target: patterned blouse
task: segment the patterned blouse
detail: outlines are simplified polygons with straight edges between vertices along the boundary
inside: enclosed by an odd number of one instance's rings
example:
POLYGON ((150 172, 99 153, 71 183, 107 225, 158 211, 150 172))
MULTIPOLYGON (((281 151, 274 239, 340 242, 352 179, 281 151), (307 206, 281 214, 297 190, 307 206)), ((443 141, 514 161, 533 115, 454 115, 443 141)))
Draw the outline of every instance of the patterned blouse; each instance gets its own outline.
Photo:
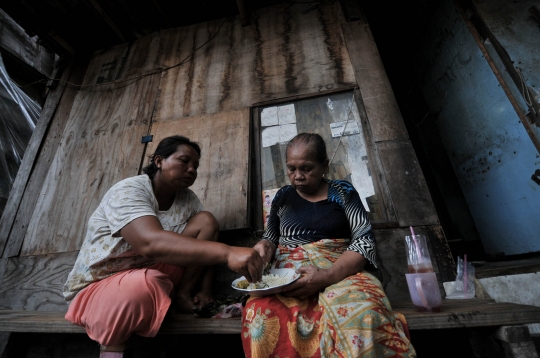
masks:
POLYGON ((158 218, 164 230, 181 233, 192 216, 204 209, 198 197, 191 190, 187 189, 178 193, 170 209, 166 211, 159 211, 159 205, 153 193, 151 181, 148 175, 144 174, 122 180, 110 188, 89 220, 85 239, 81 248, 74 266, 63 288, 63 294, 67 302, 71 301, 79 291, 92 283, 103 279, 124 270, 152 265, 154 261, 137 254, 132 248, 119 234, 121 229, 129 223, 142 216, 154 216, 158 218))
POLYGON ((302 198, 291 185, 285 186, 279 190, 273 200, 267 224, 267 229, 262 238, 276 244, 292 248, 308 243, 330 238, 351 238, 348 249, 363 255, 372 265, 376 267, 375 241, 371 231, 371 225, 358 193, 349 182, 342 180, 324 180, 329 184, 328 191, 328 199, 316 202, 311 202, 302 198))

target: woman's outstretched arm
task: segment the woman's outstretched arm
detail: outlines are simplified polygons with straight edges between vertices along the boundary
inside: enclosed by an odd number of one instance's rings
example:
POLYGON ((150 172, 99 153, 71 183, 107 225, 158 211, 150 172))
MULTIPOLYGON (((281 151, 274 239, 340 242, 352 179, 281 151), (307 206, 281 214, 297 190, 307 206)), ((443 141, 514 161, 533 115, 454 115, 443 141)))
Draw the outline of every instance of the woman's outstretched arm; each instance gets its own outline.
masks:
POLYGON ((231 246, 217 242, 200 240, 170 231, 164 230, 156 216, 142 216, 132 221, 121 229, 120 234, 133 248, 138 254, 156 261, 179 266, 203 266, 225 264, 233 271, 245 276, 249 282, 258 282, 262 277, 263 261, 258 252, 251 248, 231 246))

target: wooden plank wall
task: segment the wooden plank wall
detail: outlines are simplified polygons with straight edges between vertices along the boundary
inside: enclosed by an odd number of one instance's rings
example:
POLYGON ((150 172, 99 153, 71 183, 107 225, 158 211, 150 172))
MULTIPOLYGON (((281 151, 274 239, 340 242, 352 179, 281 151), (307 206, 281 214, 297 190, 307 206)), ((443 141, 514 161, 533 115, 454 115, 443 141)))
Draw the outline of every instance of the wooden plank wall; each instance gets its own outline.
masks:
POLYGON ((34 255, 30 256, 13 258, 9 260, 0 290, 0 309, 11 309, 15 310, 20 309, 46 311, 55 311, 66 312, 68 307, 61 293, 63 284, 72 267, 77 255, 77 250, 72 252, 43 255, 34 255))
MULTIPOLYGON (((95 53, 85 73, 82 88, 63 97, 44 141, 39 159, 22 199, 28 206, 17 211, 14 227, 8 238, 10 254, 4 257, 0 272, 5 272, 0 292, 0 308, 65 310, 60 291, 70 266, 83 240, 86 222, 107 189, 117 181, 137 174, 141 163, 162 137, 174 134, 184 134, 201 143, 203 152, 198 182, 194 188, 208 208, 215 212, 222 229, 243 229, 248 225, 249 135, 250 105, 267 101, 282 100, 360 85, 360 107, 366 113, 375 161, 381 165, 380 180, 389 212, 402 229, 376 233, 385 242, 401 243, 408 225, 439 225, 428 192, 409 141, 367 23, 345 23, 338 0, 316 4, 308 3, 281 4, 252 13, 250 26, 242 27, 240 18, 229 18, 153 34, 136 41, 95 53), (145 149, 140 136, 153 133, 156 140, 145 149), (411 193, 401 183, 413 183, 419 192, 411 193), (47 274, 47 290, 41 286, 44 270, 47 274), (404 162, 396 166, 395 157, 404 162), (405 148, 407 155, 399 155, 405 148)), ((388 283, 396 282, 396 297, 403 293, 401 272, 389 271, 388 283)), ((233 242, 252 246, 254 237, 248 233, 233 242)), ((403 254, 398 249, 381 255, 391 261, 403 254)))
POLYGON ((158 61, 164 68, 172 67, 164 72, 160 90, 160 97, 153 124, 154 143, 147 148, 150 154, 159 140, 170 134, 185 134, 202 143, 203 156, 199 173, 199 178, 193 188, 208 209, 215 214, 223 230, 246 228, 250 214, 247 206, 249 147, 249 108, 253 103, 303 94, 315 93, 341 87, 350 87, 355 84, 353 71, 339 26, 342 13, 337 3, 327 3, 311 10, 312 4, 290 4, 277 6, 253 13, 251 26, 242 27, 240 18, 229 18, 163 32, 156 41, 159 57, 158 61), (193 54, 193 61, 174 67, 192 54, 199 46, 203 46, 193 54))
POLYGON ((124 76, 123 61, 130 63, 134 57, 144 55, 142 51, 131 51, 127 59, 129 46, 124 45, 95 56, 86 74, 83 85, 89 85, 80 89, 76 97, 56 153, 42 186, 41 193, 27 228, 21 255, 31 255, 78 250, 84 238, 84 230, 87 220, 108 188, 121 179, 138 173, 144 147, 141 143, 141 136, 147 135, 159 83, 160 75, 147 76, 133 83, 122 82, 97 86, 89 86, 99 82, 124 76))
POLYGON ((339 5, 336 1, 322 3, 318 5, 297 3, 280 5, 253 12, 250 26, 242 27, 240 18, 220 20, 167 31, 160 36, 160 45, 164 48, 161 62, 165 67, 178 64, 217 32, 217 36, 193 55, 194 60, 165 72, 160 99, 155 119, 159 121, 174 120, 183 117, 245 108, 257 102, 301 94, 314 93, 321 91, 355 84, 354 74, 339 26, 342 15, 339 5))
POLYGON ((191 188, 203 203, 205 209, 213 213, 218 219, 221 230, 226 230, 249 227, 248 193, 249 125, 249 108, 211 114, 180 118, 180 119, 154 123, 152 130, 155 139, 148 147, 148 153, 153 153, 160 140, 174 133, 179 133, 200 144, 202 154, 196 182, 191 188))

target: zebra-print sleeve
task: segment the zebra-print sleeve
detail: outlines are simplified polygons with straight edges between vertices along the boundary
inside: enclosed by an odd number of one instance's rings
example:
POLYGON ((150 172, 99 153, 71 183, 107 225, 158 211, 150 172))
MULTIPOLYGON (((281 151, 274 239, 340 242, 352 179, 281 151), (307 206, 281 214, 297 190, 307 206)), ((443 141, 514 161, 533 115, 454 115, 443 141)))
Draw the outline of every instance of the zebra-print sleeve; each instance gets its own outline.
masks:
POLYGON ((371 229, 371 224, 369 220, 368 215, 355 188, 349 183, 345 181, 332 181, 331 183, 336 185, 336 187, 341 197, 345 214, 349 222, 351 231, 351 243, 347 249, 361 254, 376 267, 376 260, 375 241, 371 229))

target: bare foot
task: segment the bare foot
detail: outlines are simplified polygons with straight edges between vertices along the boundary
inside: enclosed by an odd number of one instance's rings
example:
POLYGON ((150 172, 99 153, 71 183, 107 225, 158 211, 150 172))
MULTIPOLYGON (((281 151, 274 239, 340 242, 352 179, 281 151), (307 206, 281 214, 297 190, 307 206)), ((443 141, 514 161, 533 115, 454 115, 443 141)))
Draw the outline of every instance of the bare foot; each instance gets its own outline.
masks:
POLYGON ((203 290, 199 292, 193 297, 193 303, 196 307, 201 308, 205 306, 207 304, 211 302, 215 302, 210 292, 203 290))
POLYGON ((188 295, 178 294, 176 298, 176 310, 180 313, 193 313, 194 303, 193 299, 188 295))

